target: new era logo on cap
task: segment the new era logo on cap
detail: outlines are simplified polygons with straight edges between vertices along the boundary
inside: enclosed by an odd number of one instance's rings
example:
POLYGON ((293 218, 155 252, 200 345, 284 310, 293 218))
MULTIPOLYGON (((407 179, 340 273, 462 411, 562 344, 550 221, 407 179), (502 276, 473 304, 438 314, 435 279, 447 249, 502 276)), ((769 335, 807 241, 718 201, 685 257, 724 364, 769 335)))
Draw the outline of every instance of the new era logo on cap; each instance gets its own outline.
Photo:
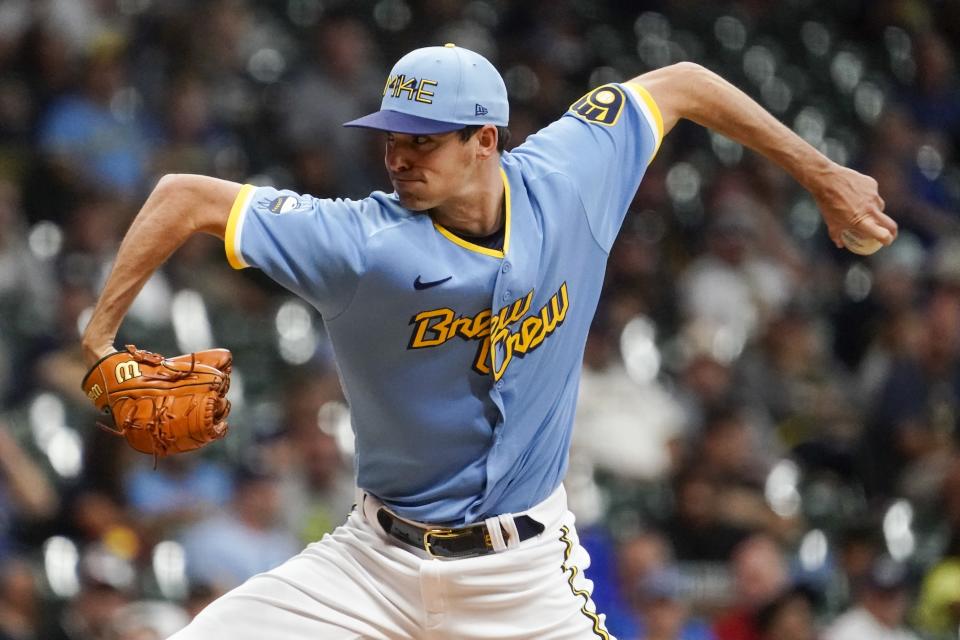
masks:
POLYGON ((350 122, 345 125, 416 135, 440 133, 457 130, 469 125, 492 124, 498 126, 507 126, 509 113, 506 87, 500 75, 490 62, 475 52, 449 44, 442 47, 428 47, 415 50, 402 57, 393 67, 384 86, 379 111, 350 122))

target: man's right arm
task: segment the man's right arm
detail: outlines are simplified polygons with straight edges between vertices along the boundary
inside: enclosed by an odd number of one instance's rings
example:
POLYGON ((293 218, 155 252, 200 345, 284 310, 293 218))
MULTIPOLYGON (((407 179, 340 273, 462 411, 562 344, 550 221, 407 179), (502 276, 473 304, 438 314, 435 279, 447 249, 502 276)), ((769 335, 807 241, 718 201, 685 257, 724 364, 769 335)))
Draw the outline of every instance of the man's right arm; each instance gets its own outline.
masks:
POLYGON ((897 225, 884 211, 884 203, 878 194, 876 181, 872 178, 834 163, 779 121, 744 93, 716 74, 694 63, 683 62, 648 72, 629 81, 643 87, 650 93, 661 114, 664 136, 682 117, 691 120, 755 150, 782 167, 813 195, 820 209, 831 238, 838 247, 843 247, 841 233, 845 228, 855 229, 887 246, 896 238, 897 225))
POLYGON ((204 232, 224 239, 232 206, 242 186, 237 183, 199 175, 172 174, 161 178, 129 228, 120 246, 115 262, 83 335, 82 344, 85 360, 91 365, 104 356, 114 351, 113 343, 121 322, 143 285, 162 263, 194 233, 204 232))

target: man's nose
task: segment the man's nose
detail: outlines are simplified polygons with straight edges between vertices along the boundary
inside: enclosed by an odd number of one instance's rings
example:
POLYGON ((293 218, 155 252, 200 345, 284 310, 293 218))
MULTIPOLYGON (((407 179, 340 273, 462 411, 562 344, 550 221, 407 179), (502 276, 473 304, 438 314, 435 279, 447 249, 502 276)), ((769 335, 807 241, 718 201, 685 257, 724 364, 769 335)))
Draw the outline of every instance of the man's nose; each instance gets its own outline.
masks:
POLYGON ((411 169, 411 163, 408 155, 395 146, 393 147, 388 147, 386 151, 386 162, 388 170, 392 173, 400 173, 411 169))

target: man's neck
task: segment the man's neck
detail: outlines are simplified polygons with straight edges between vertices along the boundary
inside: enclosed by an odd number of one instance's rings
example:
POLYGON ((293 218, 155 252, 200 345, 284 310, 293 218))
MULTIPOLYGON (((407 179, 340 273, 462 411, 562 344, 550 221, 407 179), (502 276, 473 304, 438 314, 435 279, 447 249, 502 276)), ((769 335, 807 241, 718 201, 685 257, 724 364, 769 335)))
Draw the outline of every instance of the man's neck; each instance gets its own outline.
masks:
POLYGON ((486 164, 477 180, 471 182, 470 187, 461 195, 429 211, 435 222, 451 230, 465 235, 479 237, 487 236, 499 231, 504 222, 504 188, 498 161, 486 164))

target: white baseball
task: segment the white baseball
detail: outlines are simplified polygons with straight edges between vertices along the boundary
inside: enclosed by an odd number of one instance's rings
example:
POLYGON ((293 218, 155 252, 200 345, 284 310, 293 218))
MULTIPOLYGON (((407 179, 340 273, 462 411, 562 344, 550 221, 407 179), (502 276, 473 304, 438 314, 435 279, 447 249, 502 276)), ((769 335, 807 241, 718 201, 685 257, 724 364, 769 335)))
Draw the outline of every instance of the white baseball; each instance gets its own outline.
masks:
POLYGON ((845 247, 850 251, 859 255, 871 255, 884 246, 878 239, 866 237, 854 230, 848 228, 841 231, 841 239, 845 247))

